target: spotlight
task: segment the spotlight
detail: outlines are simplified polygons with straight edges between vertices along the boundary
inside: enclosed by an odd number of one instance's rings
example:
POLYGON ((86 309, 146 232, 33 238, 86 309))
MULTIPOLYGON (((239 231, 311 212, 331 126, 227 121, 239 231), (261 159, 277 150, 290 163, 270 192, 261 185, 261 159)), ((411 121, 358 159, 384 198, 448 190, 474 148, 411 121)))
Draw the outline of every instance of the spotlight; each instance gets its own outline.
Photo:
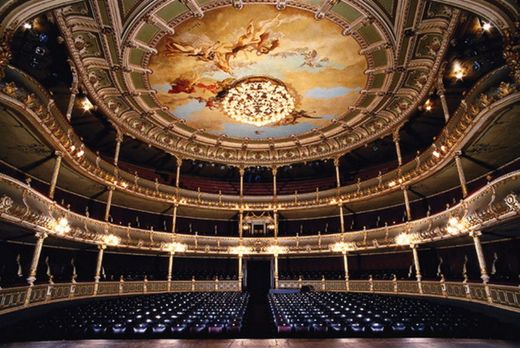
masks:
POLYGON ((433 106, 433 104, 429 98, 428 101, 427 99, 424 105, 424 109, 429 112, 432 110, 433 106))
POLYGON ((23 24, 23 28, 27 30, 32 29, 32 24, 28 22, 27 22, 23 24))
POLYGON ((94 107, 94 106, 91 102, 86 96, 81 102, 81 106, 83 110, 87 112, 87 111, 91 111, 94 107))
POLYGON ((455 62, 453 65, 453 75, 456 79, 457 80, 462 80, 465 76, 465 70, 463 66, 458 62, 455 62))
POLYGON ((490 23, 486 22, 485 21, 482 25, 482 27, 483 31, 488 32, 492 29, 492 25, 490 23))

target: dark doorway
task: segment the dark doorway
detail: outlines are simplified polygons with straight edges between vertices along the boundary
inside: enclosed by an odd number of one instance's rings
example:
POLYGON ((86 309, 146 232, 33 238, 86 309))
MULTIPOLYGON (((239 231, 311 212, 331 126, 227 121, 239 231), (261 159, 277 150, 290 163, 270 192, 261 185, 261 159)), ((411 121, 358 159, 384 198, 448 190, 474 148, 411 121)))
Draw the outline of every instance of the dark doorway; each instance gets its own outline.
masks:
POLYGON ((251 260, 247 260, 247 291, 254 295, 266 295, 271 287, 271 260, 251 260))
POLYGON ((246 288, 250 295, 248 307, 246 314, 244 332, 246 337, 265 338, 272 337, 274 331, 274 327, 268 301, 268 292, 271 287, 271 260, 249 259, 246 262, 246 288))

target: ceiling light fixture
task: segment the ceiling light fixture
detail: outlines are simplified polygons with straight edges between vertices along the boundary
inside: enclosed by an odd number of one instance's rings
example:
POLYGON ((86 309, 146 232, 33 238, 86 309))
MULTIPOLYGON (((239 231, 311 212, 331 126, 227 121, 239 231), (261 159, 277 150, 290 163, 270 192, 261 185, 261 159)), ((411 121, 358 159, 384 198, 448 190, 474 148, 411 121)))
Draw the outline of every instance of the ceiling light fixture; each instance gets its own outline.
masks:
POLYGON ((185 252, 188 248, 187 244, 175 242, 170 242, 172 243, 168 243, 163 246, 163 249, 173 253, 174 252, 185 252))
POLYGON ((252 252, 251 248, 241 245, 237 246, 231 247, 229 249, 230 253, 242 256, 242 255, 251 253, 252 252))
POLYGON ((405 233, 401 233, 395 237, 395 240, 396 244, 403 246, 406 245, 412 245, 416 243, 418 239, 416 235, 414 234, 405 233))
POLYGON ((227 92, 221 103, 221 107, 227 116, 237 121, 259 127, 275 123, 284 119, 294 111, 295 105, 295 100, 281 81, 266 77, 248 77, 237 81, 227 92))
POLYGON ((68 221, 66 217, 60 217, 56 222, 53 229, 57 234, 62 235, 70 232, 71 230, 71 228, 68 221))
POLYGON ((345 252, 350 251, 355 249, 356 247, 355 243, 343 242, 338 242, 331 245, 330 246, 330 250, 334 252, 345 252))
POLYGON ((104 244, 112 246, 115 246, 120 244, 120 239, 119 237, 112 234, 107 235, 103 236, 103 240, 104 244))

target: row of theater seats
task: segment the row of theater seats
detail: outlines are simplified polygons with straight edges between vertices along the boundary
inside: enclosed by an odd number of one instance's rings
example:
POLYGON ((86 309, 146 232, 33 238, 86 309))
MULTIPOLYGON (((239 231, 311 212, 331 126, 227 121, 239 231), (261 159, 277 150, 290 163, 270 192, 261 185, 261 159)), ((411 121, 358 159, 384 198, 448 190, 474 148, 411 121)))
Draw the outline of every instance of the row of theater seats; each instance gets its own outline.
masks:
MULTIPOLYGON (((240 191, 239 181, 233 182, 221 180, 214 180, 200 177, 182 176, 181 174, 180 187, 190 190, 195 191, 199 190, 203 192, 218 194, 220 192, 227 195, 238 195, 240 191)), ((326 177, 328 178, 311 179, 307 180, 285 181, 277 181, 277 193, 280 195, 293 195, 296 190, 299 194, 304 193, 315 192, 317 188, 322 191, 334 188, 336 184, 335 178, 326 177)), ((264 182, 252 183, 244 182, 244 194, 256 196, 261 195, 273 195, 273 186, 272 182, 264 182)))
MULTIPOLYGON (((296 280, 300 277, 305 280, 321 280, 323 277, 327 280, 344 280, 345 276, 344 271, 280 271, 280 280, 296 280)), ((409 274, 408 270, 375 270, 372 272, 362 272, 356 271, 350 272, 349 277, 350 280, 368 280, 371 275, 373 280, 392 280, 396 274, 397 279, 404 280, 411 279, 415 280, 415 273, 413 272, 409 274)))
POLYGON ((275 293, 269 295, 269 302, 277 332, 281 335, 323 335, 364 337, 369 336, 383 337, 400 336, 412 337, 421 336, 464 337, 481 337, 500 329, 490 318, 479 316, 462 309, 435 303, 421 299, 367 294, 312 292, 306 293, 275 293))
POLYGON ((245 293, 232 292, 206 293, 174 293, 114 298, 87 302, 82 304, 54 310, 40 317, 27 319, 22 323, 16 323, 6 330, 2 330, 5 334, 7 339, 28 339, 32 340, 55 339, 158 337, 185 337, 207 335, 211 336, 224 334, 233 336, 241 333, 249 296, 245 293), (28 327, 32 328, 27 332, 28 327))

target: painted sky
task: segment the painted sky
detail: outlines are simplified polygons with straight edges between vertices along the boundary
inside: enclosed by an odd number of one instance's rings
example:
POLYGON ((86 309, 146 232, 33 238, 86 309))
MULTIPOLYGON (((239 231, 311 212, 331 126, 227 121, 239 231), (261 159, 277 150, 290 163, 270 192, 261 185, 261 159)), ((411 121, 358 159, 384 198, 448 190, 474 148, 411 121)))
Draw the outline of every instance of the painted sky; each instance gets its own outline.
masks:
POLYGON ((279 11, 269 5, 247 5, 240 11, 227 7, 206 12, 202 19, 191 19, 178 26, 174 35, 164 37, 158 44, 159 54, 152 57, 150 67, 153 71, 149 81, 157 91, 160 102, 169 107, 172 116, 186 120, 188 125, 215 135, 224 134, 232 137, 267 138, 286 137, 299 134, 329 124, 332 119, 341 117, 356 100, 365 84, 366 60, 358 54, 360 48, 353 38, 341 35, 341 30, 335 23, 325 20, 316 21, 312 13, 292 8, 279 11), (235 121, 224 114, 219 106, 219 93, 235 80, 250 76, 265 76, 281 80, 296 100, 296 109, 301 117, 292 117, 279 124, 265 126, 260 128, 235 121))

